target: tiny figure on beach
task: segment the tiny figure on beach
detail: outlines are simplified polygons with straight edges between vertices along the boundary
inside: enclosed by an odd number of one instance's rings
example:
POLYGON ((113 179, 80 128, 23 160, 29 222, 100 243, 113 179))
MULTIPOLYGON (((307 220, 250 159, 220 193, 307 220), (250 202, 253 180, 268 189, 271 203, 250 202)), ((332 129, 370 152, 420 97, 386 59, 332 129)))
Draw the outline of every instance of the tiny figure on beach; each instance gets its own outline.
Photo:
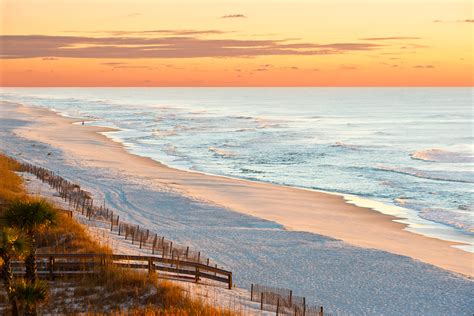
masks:
POLYGON ((82 121, 82 125, 84 125, 84 121, 82 121))

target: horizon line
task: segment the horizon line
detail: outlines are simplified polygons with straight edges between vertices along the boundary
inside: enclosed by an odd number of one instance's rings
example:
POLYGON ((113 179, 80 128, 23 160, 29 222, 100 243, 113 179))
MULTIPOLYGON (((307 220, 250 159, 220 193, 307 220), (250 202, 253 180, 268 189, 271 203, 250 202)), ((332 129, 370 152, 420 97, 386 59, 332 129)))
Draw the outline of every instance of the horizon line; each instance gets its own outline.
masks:
POLYGON ((300 85, 296 86, 282 85, 262 85, 257 86, 223 85, 198 86, 186 85, 179 85, 175 86, 171 85, 144 86, 140 85, 139 86, 129 85, 103 86, 88 86, 84 85, 76 86, 4 86, 0 85, 0 88, 474 88, 474 84, 472 85, 398 85, 376 85, 372 86, 368 85, 342 85, 338 86, 334 85, 300 85))

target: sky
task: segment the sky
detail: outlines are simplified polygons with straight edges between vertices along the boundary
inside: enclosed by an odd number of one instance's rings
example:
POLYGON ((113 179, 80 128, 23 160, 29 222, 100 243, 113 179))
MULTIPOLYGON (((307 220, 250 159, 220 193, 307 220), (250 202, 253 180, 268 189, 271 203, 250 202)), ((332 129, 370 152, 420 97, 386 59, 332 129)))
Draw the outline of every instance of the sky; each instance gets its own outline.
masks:
POLYGON ((473 1, 467 0, 206 0, 0 0, 0 86, 275 86, 473 86, 473 1))

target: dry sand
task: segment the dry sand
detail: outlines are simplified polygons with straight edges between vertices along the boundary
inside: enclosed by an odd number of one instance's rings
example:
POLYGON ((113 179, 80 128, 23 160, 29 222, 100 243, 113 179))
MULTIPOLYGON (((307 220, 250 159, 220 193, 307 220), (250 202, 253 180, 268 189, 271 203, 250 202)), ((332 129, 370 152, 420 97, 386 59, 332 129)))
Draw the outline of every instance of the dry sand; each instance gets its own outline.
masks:
POLYGON ((34 124, 21 127, 16 131, 20 136, 46 143, 59 148, 88 166, 115 168, 127 174, 149 179, 158 185, 166 185, 188 196, 225 207, 232 210, 277 222, 292 230, 311 232, 339 239, 356 246, 379 249, 413 258, 445 269, 472 277, 474 273, 474 254, 451 247, 457 243, 427 237, 404 230, 406 225, 394 221, 395 217, 382 214, 371 209, 359 207, 346 202, 342 196, 264 183, 254 182, 174 169, 149 159, 130 154, 118 143, 99 133, 110 129, 77 124, 72 124, 75 120, 62 117, 48 110, 22 106, 11 106, 11 117, 35 122, 34 124))

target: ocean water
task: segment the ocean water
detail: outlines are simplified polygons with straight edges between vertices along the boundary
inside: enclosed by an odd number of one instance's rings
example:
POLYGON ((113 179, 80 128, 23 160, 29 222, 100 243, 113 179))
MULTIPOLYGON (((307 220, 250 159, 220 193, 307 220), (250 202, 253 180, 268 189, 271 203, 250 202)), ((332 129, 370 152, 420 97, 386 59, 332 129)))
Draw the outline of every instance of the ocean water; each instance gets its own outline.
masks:
POLYGON ((470 244, 459 248, 468 251, 474 250, 473 196, 474 182, 473 90, 469 88, 0 88, 1 100, 48 108, 66 116, 84 118, 87 124, 112 127, 118 130, 105 135, 123 144, 132 153, 151 158, 176 168, 332 192, 344 195, 349 202, 373 208, 381 212, 406 218, 400 221, 408 224, 407 230, 447 240, 464 242, 470 244))

